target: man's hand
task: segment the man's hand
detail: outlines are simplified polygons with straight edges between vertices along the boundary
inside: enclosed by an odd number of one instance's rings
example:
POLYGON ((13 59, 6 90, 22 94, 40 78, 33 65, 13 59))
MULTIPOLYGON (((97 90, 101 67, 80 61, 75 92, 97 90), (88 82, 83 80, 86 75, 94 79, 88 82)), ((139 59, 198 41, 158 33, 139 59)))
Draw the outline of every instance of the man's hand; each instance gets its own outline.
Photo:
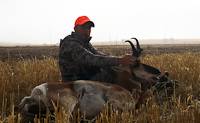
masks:
POLYGON ((138 60, 139 60, 139 59, 131 54, 128 54, 124 55, 124 56, 119 58, 118 65, 127 66, 131 66, 135 65, 135 61, 138 60))

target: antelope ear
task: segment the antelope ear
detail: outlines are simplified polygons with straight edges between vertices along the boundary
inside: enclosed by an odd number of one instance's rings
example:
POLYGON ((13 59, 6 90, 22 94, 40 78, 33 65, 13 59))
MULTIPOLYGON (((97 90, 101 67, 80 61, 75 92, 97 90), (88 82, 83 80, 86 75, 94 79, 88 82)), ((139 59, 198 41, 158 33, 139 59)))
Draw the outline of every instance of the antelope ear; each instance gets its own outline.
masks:
POLYGON ((121 72, 126 71, 131 73, 131 70, 129 66, 113 66, 110 68, 117 72, 121 72))

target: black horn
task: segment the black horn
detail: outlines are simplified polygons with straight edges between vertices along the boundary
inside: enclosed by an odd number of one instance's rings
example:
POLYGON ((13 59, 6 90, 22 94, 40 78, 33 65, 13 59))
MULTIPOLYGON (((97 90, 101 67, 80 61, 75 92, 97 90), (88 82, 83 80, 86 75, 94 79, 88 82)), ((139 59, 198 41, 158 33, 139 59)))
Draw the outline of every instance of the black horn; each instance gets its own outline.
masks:
POLYGON ((135 37, 131 38, 131 39, 135 39, 137 44, 137 50, 142 52, 144 50, 140 48, 139 41, 138 42, 137 38, 133 38, 135 37))
POLYGON ((134 46, 132 42, 128 40, 124 41, 127 42, 129 42, 132 48, 133 53, 136 52, 137 52, 137 51, 134 46))
POLYGON ((141 50, 138 40, 136 38, 132 38, 130 39, 135 39, 137 43, 137 50, 131 41, 127 40, 124 42, 129 42, 132 48, 133 54, 133 56, 138 57, 140 56, 142 51, 144 50, 142 48, 141 50))

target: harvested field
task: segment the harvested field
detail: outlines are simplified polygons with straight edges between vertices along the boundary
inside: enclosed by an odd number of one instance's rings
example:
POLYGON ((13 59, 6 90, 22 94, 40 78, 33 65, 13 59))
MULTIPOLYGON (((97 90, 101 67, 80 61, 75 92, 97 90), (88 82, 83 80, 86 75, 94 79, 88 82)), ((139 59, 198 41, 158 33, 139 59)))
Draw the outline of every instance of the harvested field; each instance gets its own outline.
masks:
MULTIPOLYGON (((14 60, 16 61, 30 59, 37 59, 41 60, 47 58, 51 58, 58 59, 59 46, 32 46, 34 47, 29 46, 25 46, 21 47, 17 46, 18 47, 0 47, 0 61, 14 60)), ((196 45, 189 44, 186 45, 180 44, 178 45, 141 45, 141 46, 144 50, 142 53, 142 57, 143 57, 149 54, 150 55, 157 55, 175 53, 194 52, 200 52, 200 44, 194 44, 196 45)), ((95 46, 98 50, 104 53, 109 55, 120 56, 126 53, 131 53, 131 47, 128 45, 123 45, 125 46, 119 45, 118 46, 114 45, 108 46, 110 45, 106 45, 104 46, 95 46)))

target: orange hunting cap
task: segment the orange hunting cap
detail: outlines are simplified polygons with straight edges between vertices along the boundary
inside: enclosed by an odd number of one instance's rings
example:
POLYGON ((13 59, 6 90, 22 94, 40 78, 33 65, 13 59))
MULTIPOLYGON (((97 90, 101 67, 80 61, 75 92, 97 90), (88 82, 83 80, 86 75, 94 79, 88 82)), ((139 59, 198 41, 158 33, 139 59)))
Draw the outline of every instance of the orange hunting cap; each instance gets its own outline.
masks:
POLYGON ((92 27, 94 27, 95 26, 93 22, 86 16, 81 16, 77 18, 75 22, 75 27, 78 25, 82 25, 87 22, 91 22, 92 27))

